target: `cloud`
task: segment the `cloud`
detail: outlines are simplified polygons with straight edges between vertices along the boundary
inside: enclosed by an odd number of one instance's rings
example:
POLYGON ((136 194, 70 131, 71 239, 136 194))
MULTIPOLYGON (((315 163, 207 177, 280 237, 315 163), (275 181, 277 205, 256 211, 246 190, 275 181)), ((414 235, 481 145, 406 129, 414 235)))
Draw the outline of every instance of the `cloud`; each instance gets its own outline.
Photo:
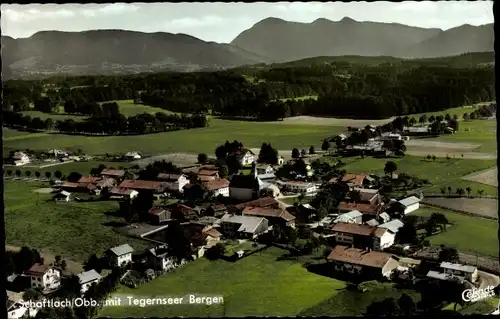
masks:
POLYGON ((136 12, 139 8, 138 6, 130 4, 120 3, 116 3, 114 4, 110 4, 103 7, 97 10, 101 13, 108 15, 114 15, 127 13, 136 12))
POLYGON ((28 22, 41 19, 67 18, 76 16, 73 11, 65 9, 60 9, 48 11, 42 11, 35 9, 30 9, 26 11, 16 10, 10 9, 6 9, 3 13, 4 17, 9 20, 13 22, 28 22))
POLYGON ((280 4, 276 6, 276 10, 287 13, 288 12, 292 12, 296 13, 298 12, 317 13, 321 13, 323 10, 323 4, 321 3, 315 2, 307 3, 297 2, 293 2, 295 3, 281 4, 280 4))
POLYGON ((193 28, 206 27, 213 26, 221 24, 226 20, 218 16, 204 16, 206 17, 196 18, 187 17, 185 18, 175 19, 167 23, 166 22, 166 27, 183 28, 193 28))

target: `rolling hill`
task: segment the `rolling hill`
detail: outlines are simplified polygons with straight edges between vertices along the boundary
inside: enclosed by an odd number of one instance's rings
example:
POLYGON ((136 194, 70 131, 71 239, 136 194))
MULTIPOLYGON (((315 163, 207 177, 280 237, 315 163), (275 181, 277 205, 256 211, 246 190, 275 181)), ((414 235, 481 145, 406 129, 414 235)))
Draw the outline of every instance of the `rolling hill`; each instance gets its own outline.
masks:
POLYGON ((267 18, 257 23, 237 36, 231 43, 241 48, 249 50, 278 62, 284 62, 320 56, 387 56, 420 58, 456 55, 468 52, 476 52, 493 51, 493 24, 478 27, 466 25, 448 30, 419 28, 393 23, 359 22, 347 17, 339 21, 332 21, 325 19, 318 19, 310 23, 291 22, 276 18, 267 18))

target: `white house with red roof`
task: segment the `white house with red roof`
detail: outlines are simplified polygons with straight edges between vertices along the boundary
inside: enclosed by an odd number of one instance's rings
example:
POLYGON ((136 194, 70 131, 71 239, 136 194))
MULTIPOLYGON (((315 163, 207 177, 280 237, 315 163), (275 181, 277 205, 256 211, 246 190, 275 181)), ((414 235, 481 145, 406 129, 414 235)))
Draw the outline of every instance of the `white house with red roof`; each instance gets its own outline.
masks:
POLYGON ((48 265, 41 264, 36 262, 30 269, 25 272, 26 274, 30 276, 31 284, 31 288, 37 288, 43 291, 52 290, 56 290, 60 288, 61 284, 61 272, 58 268, 48 265))

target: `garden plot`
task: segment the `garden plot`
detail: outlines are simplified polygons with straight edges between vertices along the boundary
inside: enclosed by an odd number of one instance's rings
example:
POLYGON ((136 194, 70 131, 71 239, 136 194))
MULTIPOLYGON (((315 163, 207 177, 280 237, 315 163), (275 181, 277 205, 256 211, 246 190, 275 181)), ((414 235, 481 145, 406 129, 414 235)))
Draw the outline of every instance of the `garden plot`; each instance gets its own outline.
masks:
POLYGON ((493 186, 498 187, 498 171, 497 167, 478 173, 471 174, 463 177, 462 179, 470 181, 479 183, 493 186))

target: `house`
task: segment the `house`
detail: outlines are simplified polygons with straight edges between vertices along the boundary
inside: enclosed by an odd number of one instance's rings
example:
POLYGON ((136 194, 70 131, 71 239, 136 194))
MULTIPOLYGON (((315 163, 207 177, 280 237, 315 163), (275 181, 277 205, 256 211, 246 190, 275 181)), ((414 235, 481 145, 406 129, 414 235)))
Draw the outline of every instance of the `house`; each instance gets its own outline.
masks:
POLYGON ((166 208, 172 212, 172 218, 181 220, 182 221, 186 221, 197 220, 198 218, 198 214, 195 209, 186 205, 178 203, 174 203, 167 206, 166 208))
POLYGON ((339 214, 346 213, 351 211, 356 210, 362 213, 363 213, 363 221, 366 221, 371 219, 375 217, 379 214, 382 209, 382 205, 374 205, 363 203, 350 203, 343 201, 341 201, 337 207, 338 211, 339 214))
POLYGON ((366 223, 367 225, 376 227, 377 225, 378 227, 379 223, 376 219, 370 219, 372 220, 368 220, 366 223))
POLYGON ((276 178, 274 169, 271 165, 267 164, 259 164, 254 168, 256 169, 257 177, 261 179, 262 180, 272 180, 276 178))
POLYGON ((214 170, 210 169, 200 169, 197 174, 199 176, 209 176, 213 178, 214 179, 219 179, 219 173, 217 169, 214 170))
POLYGON ((220 242, 222 235, 216 228, 212 227, 205 227, 202 231, 203 235, 207 236, 206 237, 205 239, 207 244, 205 245, 208 247, 210 247, 214 245, 219 242, 220 242))
POLYGON ((270 208, 277 209, 282 208, 286 208, 286 206, 282 203, 274 198, 269 196, 265 196, 267 197, 262 197, 254 200, 238 204, 232 207, 232 211, 239 212, 241 212, 244 208, 249 207, 255 207, 270 208))
POLYGON ((221 217, 227 213, 228 211, 227 207, 225 205, 221 204, 217 205, 212 205, 207 208, 204 212, 203 215, 206 216, 221 217))
POLYGON ((267 219, 271 224, 279 224, 284 226, 295 227, 295 217, 286 210, 281 208, 277 209, 270 208, 256 207, 247 207, 243 209, 242 214, 244 216, 248 216, 263 217, 267 219))
POLYGON ((61 190, 60 192, 55 195, 54 194, 53 200, 56 201, 62 201, 69 202, 71 199, 71 193, 67 192, 68 191, 61 190))
POLYGON ((383 223, 386 223, 390 221, 391 219, 390 215, 385 212, 379 214, 378 219, 379 220, 383 223))
POLYGON ((214 180, 206 182, 205 185, 206 189, 210 192, 212 192, 213 196, 216 197, 220 195, 224 197, 229 197, 230 194, 229 189, 230 182, 226 179, 222 179, 218 180, 214 180))
POLYGON ((416 269, 420 266, 421 262, 421 261, 406 257, 395 257, 397 256, 393 257, 398 261, 399 266, 396 268, 397 272, 397 279, 404 280, 412 280, 415 278, 416 274, 416 269))
POLYGON ((117 187, 113 188, 109 191, 110 199, 131 199, 135 198, 138 194, 138 191, 131 189, 129 189, 117 187))
POLYGON ((443 273, 450 275, 454 275, 458 276, 463 277, 468 281, 472 283, 476 282, 478 277, 478 271, 477 267, 472 266, 453 263, 447 262, 442 262, 440 265, 440 269, 441 268, 443 273))
POLYGON ((357 187, 361 188, 370 184, 370 179, 367 179, 368 175, 362 174, 355 174, 347 173, 349 174, 345 174, 342 178, 341 181, 345 183, 350 187, 357 187))
POLYGON ((137 191, 142 190, 146 190, 156 192, 162 192, 164 188, 164 184, 160 182, 155 181, 135 180, 123 180, 118 187, 119 188, 128 189, 132 189, 137 191))
POLYGON ((283 182, 283 187, 288 190, 295 193, 299 193, 303 192, 307 194, 312 194, 316 193, 317 189, 315 184, 310 182, 294 181, 283 182))
POLYGON ((337 245, 331 252, 327 259, 330 263, 332 263, 336 271, 345 272, 350 274, 363 275, 378 278, 382 277, 389 278, 398 265, 397 261, 391 254, 375 251, 370 251, 339 245, 337 245))
POLYGON ((359 192, 360 198, 360 202, 363 203, 368 203, 372 205, 376 205, 380 204, 381 200, 380 199, 379 192, 377 189, 373 189, 363 188, 354 187, 353 189, 354 191, 359 192))
POLYGON ((247 238, 253 239, 257 237, 269 229, 269 223, 266 218, 250 216, 246 216, 230 214, 228 213, 221 218, 221 224, 224 235, 225 234, 229 237, 233 237, 238 235, 247 238))
POLYGON ((157 177, 159 180, 165 182, 166 189, 170 190, 171 191, 182 193, 185 185, 189 184, 189 179, 186 175, 182 174, 163 173, 159 173, 157 177))
POLYGON ((398 201, 398 202, 404 209, 403 214, 404 212, 404 215, 408 214, 414 211, 419 209, 419 207, 420 199, 414 196, 413 196, 406 198, 398 201))
POLYGON ((298 204, 300 205, 286 207, 285 209, 289 212, 296 217, 296 223, 305 224, 311 223, 318 220, 317 219, 316 209, 309 204, 298 204))
POLYGON ((360 212, 356 210, 354 210, 347 213, 341 214, 332 222, 337 223, 342 222, 347 223, 353 223, 362 224, 362 218, 363 214, 360 212))
POLYGON ((81 293, 83 294, 89 289, 91 285, 96 284, 101 280, 102 276, 97 272, 94 269, 81 273, 77 275, 81 286, 81 293))
POLYGON ((332 227, 331 230, 337 243, 350 245, 361 248, 371 248, 375 250, 382 250, 394 244, 395 234, 391 231, 384 228, 380 228, 363 224, 339 222, 332 227))
POLYGON ((105 254, 108 259, 112 265, 117 266, 123 266, 127 264, 132 262, 132 255, 133 249, 130 245, 126 244, 119 246, 110 249, 105 252, 105 254))
POLYGON ((124 170, 108 169, 106 168, 101 171, 100 175, 104 177, 113 178, 115 179, 123 177, 125 175, 125 171, 124 170))
POLYGON ((250 200, 257 196, 257 194, 260 189, 259 180, 255 176, 251 175, 236 175, 232 177, 229 186, 229 194, 231 198, 244 201, 250 200))
POLYGON ((61 150, 55 149, 47 151, 49 152, 46 153, 55 157, 68 157, 68 152, 61 150))
POLYGON ((177 266, 174 257, 169 256, 166 245, 160 245, 153 248, 147 250, 146 261, 149 266, 153 269, 164 271, 171 270, 177 266))
POLYGON ((113 178, 104 177, 86 176, 82 176, 78 181, 78 188, 82 189, 86 189, 92 192, 92 191, 99 190, 99 191, 105 188, 113 188, 116 182, 113 178))
POLYGON ((26 164, 30 163, 30 159, 29 158, 25 153, 21 152, 15 152, 13 155, 12 160, 13 164, 17 166, 25 165, 26 164))
POLYGON ((30 317, 35 317, 38 311, 36 308, 29 308, 25 300, 23 300, 23 293, 15 293, 11 291, 7 290, 7 301, 6 305, 7 311, 7 319, 22 319, 30 317))
POLYGON ((79 190, 79 185, 78 183, 68 182, 63 182, 59 187, 60 189, 71 192, 75 192, 79 190))
POLYGON ((256 161, 256 157, 254 153, 251 150, 247 149, 243 149, 232 153, 227 156, 230 157, 235 157, 239 164, 243 167, 251 165, 256 161))
POLYGON ((380 225, 377 227, 388 229, 394 233, 396 234, 399 230, 400 228, 404 226, 404 224, 401 220, 397 219, 394 219, 386 223, 380 225))
POLYGON ((440 280, 447 281, 459 281, 460 283, 464 283, 466 279, 462 276, 450 274, 445 273, 433 270, 430 270, 426 275, 427 278, 440 280))
POLYGON ((157 206, 151 208, 148 212, 149 217, 152 224, 160 225, 161 224, 172 220, 172 212, 163 207, 157 206))
POLYGON ((43 291, 51 291, 59 289, 61 285, 61 272, 58 268, 48 265, 44 265, 39 263, 35 263, 29 270, 24 273, 30 276, 31 282, 31 288, 37 288, 43 291))
POLYGON ((125 154, 125 158, 130 160, 141 159, 142 157, 138 152, 132 151, 134 152, 128 152, 125 154))

